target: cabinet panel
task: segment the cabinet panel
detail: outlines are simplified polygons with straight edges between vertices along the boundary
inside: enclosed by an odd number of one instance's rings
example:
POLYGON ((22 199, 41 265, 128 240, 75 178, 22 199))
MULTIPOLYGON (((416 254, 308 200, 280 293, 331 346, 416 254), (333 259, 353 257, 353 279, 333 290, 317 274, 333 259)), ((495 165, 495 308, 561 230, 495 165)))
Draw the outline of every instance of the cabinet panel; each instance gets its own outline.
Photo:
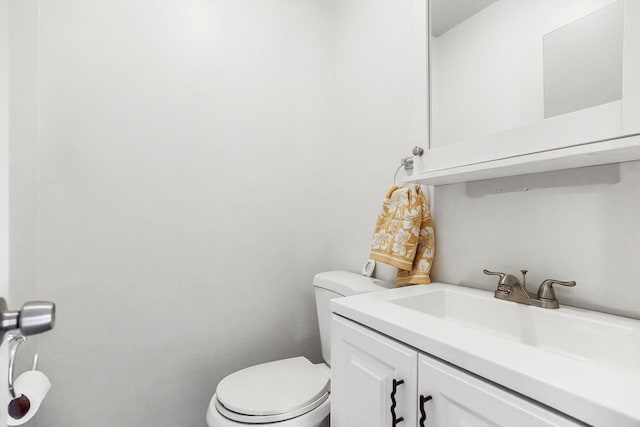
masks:
MULTIPOLYGON (((636 160, 640 159, 640 9, 638 0, 590 0, 586 1, 528 2, 495 2, 491 6, 456 25, 456 31, 434 34, 427 23, 429 62, 429 136, 426 155, 415 158, 415 172, 405 182, 419 182, 426 185, 439 185, 636 160), (621 5, 623 10, 621 54, 622 68, 622 97, 617 96, 619 73, 617 69, 607 79, 601 71, 592 74, 603 79, 601 87, 606 91, 615 87, 616 96, 606 101, 550 117, 545 116, 545 89, 549 89, 545 68, 556 71, 551 76, 562 76, 569 81, 557 86, 566 90, 582 80, 587 74, 579 71, 599 68, 580 65, 574 58, 589 58, 597 62, 593 47, 606 39, 593 18, 621 5), (548 57, 546 43, 558 31, 565 33, 569 56, 560 55, 555 62, 548 57), (596 43, 576 34, 599 36, 596 43), (583 28, 576 33, 565 31, 569 28, 583 28), (460 109, 459 105, 467 105, 470 109, 460 109), (550 64, 563 65, 560 69, 550 64), (504 26, 494 24, 510 23, 504 26)), ((596 91, 576 90, 577 99, 596 91)), ((425 35, 416 33, 416 46, 421 46, 425 35)), ((602 49, 606 57, 618 48, 602 49)), ((598 62, 608 64, 619 63, 617 59, 598 62)), ((420 64, 421 53, 416 53, 416 64, 420 64)), ((437 8, 431 7, 428 12, 437 13, 437 8)), ((560 100, 566 97, 555 92, 560 100)), ((615 31, 615 44, 619 40, 615 31)))
POLYGON ((391 409, 394 380, 403 382, 396 385, 395 399, 397 404, 395 408, 396 419, 404 418, 397 426, 416 426, 417 351, 396 342, 355 323, 334 315, 332 321, 332 397, 331 426, 336 427, 375 426, 386 427, 393 426, 391 409))
POLYGON ((528 400, 504 390, 496 386, 428 356, 420 354, 419 359, 418 376, 418 392, 420 396, 432 396, 423 405, 426 420, 421 424, 421 416, 416 425, 432 427, 493 427, 500 426, 507 427, 580 426, 584 425, 554 412, 528 400))

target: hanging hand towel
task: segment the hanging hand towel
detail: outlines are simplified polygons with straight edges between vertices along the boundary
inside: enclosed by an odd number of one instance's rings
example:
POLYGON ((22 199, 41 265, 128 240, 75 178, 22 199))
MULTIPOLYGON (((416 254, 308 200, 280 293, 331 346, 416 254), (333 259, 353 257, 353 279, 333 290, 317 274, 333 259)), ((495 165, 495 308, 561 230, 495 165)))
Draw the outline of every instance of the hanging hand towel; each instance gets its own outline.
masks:
POLYGON ((372 243, 371 259, 397 267, 396 285, 421 284, 431 284, 429 274, 433 263, 435 243, 433 224, 427 201, 418 183, 405 188, 396 186, 391 187, 385 197, 382 208, 377 220, 372 243))

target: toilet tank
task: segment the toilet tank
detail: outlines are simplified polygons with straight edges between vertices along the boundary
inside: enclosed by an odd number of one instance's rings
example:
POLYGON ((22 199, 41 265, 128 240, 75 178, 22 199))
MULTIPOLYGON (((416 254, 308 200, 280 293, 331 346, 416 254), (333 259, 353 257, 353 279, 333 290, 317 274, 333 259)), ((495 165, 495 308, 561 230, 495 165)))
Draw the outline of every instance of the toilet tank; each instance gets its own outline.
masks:
POLYGON ((313 284, 315 291, 316 306, 321 340, 322 355, 325 362, 330 366, 331 360, 331 338, 330 334, 331 330, 331 312, 329 306, 330 299, 378 291, 393 287, 390 283, 377 279, 364 276, 360 274, 343 271, 329 271, 314 275, 313 284))

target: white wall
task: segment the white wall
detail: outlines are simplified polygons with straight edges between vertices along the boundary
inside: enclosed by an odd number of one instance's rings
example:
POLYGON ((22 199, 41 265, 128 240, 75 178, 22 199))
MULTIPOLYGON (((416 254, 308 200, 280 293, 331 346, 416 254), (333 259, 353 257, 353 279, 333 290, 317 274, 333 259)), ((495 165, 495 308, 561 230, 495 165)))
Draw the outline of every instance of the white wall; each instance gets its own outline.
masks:
POLYGON ((30 0, 13 4, 15 70, 11 84, 23 101, 15 104, 14 161, 23 167, 12 170, 15 186, 23 191, 13 197, 13 225, 24 239, 13 241, 15 299, 50 298, 59 303, 59 320, 54 332, 37 339, 43 366, 55 385, 34 424, 46 426, 202 425, 209 398, 219 378, 240 367, 293 354, 304 354, 319 361, 318 341, 310 281, 314 273, 331 268, 359 270, 366 259, 376 214, 399 160, 426 135, 425 1, 289 1, 153 2, 93 2, 64 0, 52 4, 30 0))
MULTIPOLYGON (((10 68, 11 82, 10 89, 12 95, 10 99, 11 122, 10 133, 11 148, 10 175, 11 180, 10 193, 10 224, 13 237, 10 241, 11 265, 11 300, 13 306, 20 306, 27 298, 35 296, 33 291, 37 280, 37 255, 36 251, 37 229, 37 185, 38 165, 37 146, 38 124, 38 100, 37 96, 38 80, 38 49, 37 0, 32 0, 10 2, 10 23, 11 55, 10 68)), ((31 343, 26 343, 23 347, 29 347, 31 343)))
MULTIPOLYGON (((587 168, 572 173, 571 183, 561 174, 549 180, 548 175, 533 175, 521 180, 521 187, 536 188, 530 191, 477 195, 478 188, 513 187, 511 177, 496 183, 484 182, 437 187, 435 194, 435 222, 437 233, 437 252, 433 275, 435 280, 494 290, 496 279, 482 275, 483 268, 520 274, 519 269, 528 269, 528 287, 532 292, 546 278, 578 281, 578 287, 571 289, 557 288, 556 293, 562 303, 640 318, 639 265, 633 261, 640 255, 640 228, 635 220, 640 214, 640 204, 636 195, 640 189, 640 163, 627 163, 620 166, 620 183, 598 184, 599 168, 587 168)), ((433 85, 437 103, 433 114, 436 129, 435 142, 441 146, 443 133, 450 142, 477 133, 488 134, 543 119, 541 35, 612 2, 607 0, 552 2, 501 0, 439 37, 430 39, 435 56, 433 85), (523 28, 531 28, 540 36, 523 40, 523 28), (514 51, 507 66, 500 54, 504 51, 514 51), (486 45, 495 46, 493 51, 487 52, 486 45), (511 37, 504 37, 505 24, 509 33, 511 37), (469 31, 479 35, 470 40, 469 31), (553 14, 546 13, 545 8, 553 10, 553 14)))
MULTIPOLYGON (((37 211, 37 262, 26 259, 32 248, 15 246, 19 298, 53 299, 59 305, 56 330, 37 339, 42 369, 49 374, 54 386, 34 424, 45 426, 203 426, 206 409, 217 382, 230 372, 252 364, 301 354, 320 361, 319 342, 311 281, 313 274, 328 268, 327 223, 319 213, 321 200, 316 197, 327 171, 315 166, 325 153, 329 115, 328 92, 330 71, 327 45, 329 10, 322 0, 175 1, 111 1, 62 0, 42 3, 30 12, 16 4, 16 21, 39 18, 37 47, 19 29, 12 48, 16 58, 14 91, 19 95, 33 96, 18 71, 34 72, 25 50, 37 49, 37 111, 16 106, 15 158, 28 170, 13 169, 20 191, 35 191, 36 197, 14 198, 12 218, 37 211), (27 132, 28 124, 37 125, 37 135, 27 132)), ((29 219, 15 223, 31 239, 29 219)))
MULTIPOLYGON (((640 264, 636 261, 640 256, 640 199, 636 196, 640 191, 640 162, 620 163, 620 181, 616 183, 598 183, 600 168, 586 168, 572 172, 572 182, 582 181, 584 185, 562 186, 566 179, 553 179, 558 186, 527 191, 478 195, 467 190, 473 184, 458 184, 438 187, 436 193, 435 223, 437 232, 437 257, 434 267, 434 277, 440 281, 493 290, 496 285, 495 278, 482 275, 484 267, 495 271, 505 271, 520 276, 519 269, 527 269, 528 290, 535 291, 543 279, 576 280, 576 288, 555 287, 560 303, 640 318, 640 264)), ((543 175, 533 175, 523 182, 522 187, 534 187, 541 182, 543 175)))
MULTIPOLYGON (((497 184, 480 182, 468 191, 465 184, 437 187, 435 193, 435 216, 437 236, 437 252, 433 275, 435 280, 493 290, 496 279, 482 275, 483 267, 519 273, 519 269, 528 269, 528 288, 533 291, 545 277, 578 281, 576 288, 556 290, 562 303, 640 318, 640 266, 632 260, 640 257, 640 227, 636 220, 640 215, 640 162, 619 165, 620 180, 602 179, 602 169, 587 168, 567 173, 528 176, 522 182, 532 191, 479 195, 477 189, 493 188, 497 184)), ((410 14, 416 16, 409 1, 391 3, 382 1, 336 0, 334 8, 335 18, 332 49, 336 58, 333 77, 336 94, 334 101, 333 175, 341 172, 340 181, 335 181, 331 197, 335 206, 329 237, 331 268, 359 269, 368 255, 371 233, 382 198, 391 181, 395 161, 409 152, 417 121, 416 94, 425 94, 411 74, 420 68, 420 64, 410 63, 410 46, 417 40, 408 23, 410 14)), ((514 180, 509 178, 498 185, 509 188, 514 180)))
MULTIPOLYGON (((9 55, 8 34, 9 36, 8 3, 4 0, 0 0, 0 297, 8 298, 9 288, 8 280, 9 276, 9 179, 8 167, 9 163, 9 55)), ((7 365, 7 346, 0 342, 1 347, 0 352, 0 384, 6 384, 8 372, 4 369, 7 365)), ((0 426, 6 426, 7 413, 8 392, 3 390, 0 400, 0 426)))
POLYGON ((426 138, 426 35, 426 2, 422 0, 333 0, 333 28, 331 50, 334 56, 333 67, 333 122, 331 143, 327 145, 328 155, 331 160, 331 176, 338 179, 326 180, 331 189, 330 203, 333 208, 328 219, 331 229, 329 237, 331 268, 360 271, 369 255, 372 231, 385 193, 393 183, 393 174, 402 157, 410 156, 413 145, 423 145, 426 138))
MULTIPOLYGON (((49 298, 58 301, 60 317, 55 331, 38 339, 44 369, 51 375, 54 388, 34 426, 203 426, 206 406, 217 381, 231 371, 258 362, 301 353, 320 360, 310 279, 315 272, 331 268, 359 270, 368 255, 375 217, 397 164, 423 136, 426 125, 424 63, 419 59, 420 1, 352 0, 190 1, 184 2, 95 2, 63 0, 41 4, 39 95, 40 114, 25 106, 20 117, 26 118, 12 143, 28 147, 15 153, 26 162, 34 158, 37 171, 12 172, 27 189, 32 186, 38 197, 13 204, 15 215, 37 210, 37 275, 24 259, 11 262, 21 266, 20 298, 49 298), (26 131, 29 120, 39 122, 39 138, 26 131), (29 273, 36 283, 29 289, 29 273)), ((494 285, 477 268, 530 269, 530 284, 548 276, 578 280, 578 287, 557 294, 563 300, 616 312, 637 313, 634 257, 638 238, 636 194, 640 185, 639 164, 626 164, 619 184, 549 189, 472 198, 461 184, 437 189, 436 221, 438 244, 435 279, 490 289, 494 285)), ((23 79, 19 92, 31 96, 23 79)), ((35 46, 24 38, 18 38, 31 50, 35 46)), ((35 248, 25 245, 23 257, 35 248)))
POLYGON ((8 171, 9 163, 9 50, 8 37, 9 33, 8 4, 6 1, 0 0, 0 296, 7 298, 8 286, 8 276, 9 236, 8 208, 9 198, 9 173, 8 171))

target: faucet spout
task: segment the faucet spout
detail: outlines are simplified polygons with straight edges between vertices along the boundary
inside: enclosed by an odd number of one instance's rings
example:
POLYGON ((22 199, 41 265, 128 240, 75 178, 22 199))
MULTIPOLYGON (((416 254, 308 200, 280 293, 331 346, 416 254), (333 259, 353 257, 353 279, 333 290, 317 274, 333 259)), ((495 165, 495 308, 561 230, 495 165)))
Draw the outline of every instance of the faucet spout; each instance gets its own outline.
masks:
POLYGON ((529 305, 533 305, 532 298, 526 290, 518 283, 514 285, 510 286, 499 284, 494 294, 495 298, 501 299, 505 300, 529 305))
MULTIPOLYGON (((537 294, 530 294, 525 288, 518 278, 513 275, 506 273, 490 271, 486 269, 482 271, 487 275, 494 275, 499 276, 499 280, 498 285, 494 293, 494 297, 498 299, 544 308, 549 308, 554 309, 559 307, 552 285, 561 285, 569 287, 575 287, 576 281, 562 281, 551 279, 547 279, 541 284, 537 294)), ((521 270, 523 277, 523 283, 526 279, 527 270, 521 270)))

